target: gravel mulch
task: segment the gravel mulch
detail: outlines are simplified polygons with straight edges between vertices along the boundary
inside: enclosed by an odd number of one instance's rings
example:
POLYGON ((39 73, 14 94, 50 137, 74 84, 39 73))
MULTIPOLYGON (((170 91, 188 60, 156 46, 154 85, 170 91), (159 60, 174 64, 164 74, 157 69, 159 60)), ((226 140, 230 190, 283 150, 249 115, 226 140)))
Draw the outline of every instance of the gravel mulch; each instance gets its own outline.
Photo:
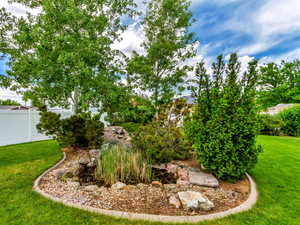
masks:
MULTIPOLYGON (((149 184, 128 185, 120 190, 104 187, 99 187, 95 185, 80 186, 79 183, 70 180, 64 181, 57 179, 53 171, 46 174, 40 181, 40 188, 47 193, 71 203, 75 203, 87 206, 104 209, 138 213, 155 214, 159 215, 180 216, 201 215, 224 211, 242 204, 248 197, 250 190, 250 184, 247 178, 237 183, 233 184, 225 182, 220 182, 220 186, 217 188, 202 187, 194 185, 190 185, 182 186, 174 184, 165 184, 161 186, 156 186, 149 184), (186 210, 181 207, 177 208, 169 203, 170 196, 175 195, 181 191, 198 191, 204 194, 209 200, 213 202, 215 206, 213 210, 207 211, 196 211, 186 210)), ((65 162, 57 169, 62 169, 67 167, 83 153, 68 153, 65 162)))

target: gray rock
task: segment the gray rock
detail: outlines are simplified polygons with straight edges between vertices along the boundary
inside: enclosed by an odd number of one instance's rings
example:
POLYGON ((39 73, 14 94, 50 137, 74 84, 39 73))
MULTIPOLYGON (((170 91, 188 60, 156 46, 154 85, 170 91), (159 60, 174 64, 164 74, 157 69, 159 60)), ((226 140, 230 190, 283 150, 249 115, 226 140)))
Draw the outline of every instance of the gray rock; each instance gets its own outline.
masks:
POLYGON ((151 168, 162 170, 166 170, 166 164, 156 164, 151 166, 153 167, 151 168))
POLYGON ((218 187, 219 185, 219 183, 217 179, 211 174, 206 173, 198 169, 191 169, 190 167, 189 172, 189 182, 192 184, 201 186, 212 187, 218 187))
POLYGON ((178 195, 181 202, 184 208, 198 210, 202 210, 207 211, 212 209, 213 207, 214 209, 214 204, 200 193, 201 192, 187 191, 185 192, 179 192, 178 195))
POLYGON ((118 182, 114 184, 111 186, 112 189, 119 190, 125 187, 127 185, 121 182, 118 182))
POLYGON ((91 160, 87 165, 87 167, 96 167, 97 163, 97 159, 96 158, 92 158, 91 160))
POLYGON ((170 163, 169 162, 166 166, 167 171, 170 173, 176 174, 179 167, 177 165, 170 163))
POLYGON ((53 175, 57 178, 55 179, 60 179, 64 176, 67 171, 64 169, 57 169, 53 171, 53 175))
POLYGON ((79 164, 84 165, 88 165, 90 163, 90 159, 88 157, 84 157, 80 159, 79 158, 79 162, 78 160, 79 164))
POLYGON ((79 175, 83 169, 82 165, 78 163, 77 164, 73 164, 73 166, 67 169, 66 173, 70 174, 69 175, 68 177, 75 177, 79 176, 79 175))
POLYGON ((175 206, 177 209, 180 208, 181 204, 178 198, 174 195, 170 196, 169 200, 169 204, 175 206))

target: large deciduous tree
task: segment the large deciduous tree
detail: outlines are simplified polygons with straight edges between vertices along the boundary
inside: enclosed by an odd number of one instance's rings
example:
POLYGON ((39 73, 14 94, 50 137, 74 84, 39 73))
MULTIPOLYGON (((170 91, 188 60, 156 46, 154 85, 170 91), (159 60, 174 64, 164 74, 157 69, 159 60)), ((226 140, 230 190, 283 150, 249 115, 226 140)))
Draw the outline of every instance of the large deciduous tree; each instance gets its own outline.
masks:
POLYGON ((181 90, 180 86, 191 67, 184 65, 184 62, 195 54, 193 43, 193 34, 188 29, 192 23, 192 14, 189 9, 190 5, 190 0, 151 0, 147 6, 146 14, 142 21, 141 25, 145 33, 145 39, 142 46, 146 52, 139 54, 135 52, 132 58, 128 64, 128 83, 132 85, 136 84, 138 88, 150 94, 153 103, 157 108, 159 104, 168 102, 173 98, 177 91, 181 90))
POLYGON ((262 108, 266 108, 281 103, 295 103, 300 102, 300 60, 296 60, 291 62, 283 62, 279 65, 274 63, 270 63, 265 65, 261 67, 260 72, 260 89, 258 97, 258 100, 262 107, 262 108))
POLYGON ((45 0, 41 1, 25 0, 14 0, 10 2, 18 2, 30 7, 40 9, 40 13, 36 16, 28 14, 27 18, 17 18, 1 8, 0 15, 0 44, 0 52, 8 56, 10 68, 6 76, 1 76, 2 84, 23 93, 25 98, 39 104, 46 104, 66 108, 70 108, 70 102, 74 105, 77 112, 86 111, 92 106, 98 107, 107 103, 111 103, 116 96, 119 74, 118 51, 111 48, 112 43, 119 39, 121 31, 125 28, 122 24, 121 17, 126 14, 132 14, 134 3, 130 0, 120 0, 116 1, 104 0, 45 0))

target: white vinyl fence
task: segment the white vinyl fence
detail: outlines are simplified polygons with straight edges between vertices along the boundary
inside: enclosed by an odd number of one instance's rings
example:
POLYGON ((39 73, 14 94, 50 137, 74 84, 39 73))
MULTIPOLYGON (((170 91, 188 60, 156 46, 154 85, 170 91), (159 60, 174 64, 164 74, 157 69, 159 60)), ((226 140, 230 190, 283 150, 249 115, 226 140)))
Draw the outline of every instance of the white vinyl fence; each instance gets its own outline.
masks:
MULTIPOLYGON (((34 110, 0 110, 0 146, 15 144, 36 141, 52 139, 51 138, 41 134, 37 132, 36 125, 38 124, 40 116, 38 111, 34 110)), ((72 112, 68 111, 57 110, 54 112, 61 114, 63 119, 64 118, 71 116, 72 112)))

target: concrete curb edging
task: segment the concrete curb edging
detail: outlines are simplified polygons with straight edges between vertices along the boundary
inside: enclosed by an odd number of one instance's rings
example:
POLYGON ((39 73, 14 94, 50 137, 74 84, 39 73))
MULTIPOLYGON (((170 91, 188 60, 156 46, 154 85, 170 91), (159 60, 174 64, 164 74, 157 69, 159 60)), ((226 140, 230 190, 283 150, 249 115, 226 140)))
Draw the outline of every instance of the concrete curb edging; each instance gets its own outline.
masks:
POLYGON ((63 158, 55 165, 47 170, 43 173, 36 179, 34 183, 33 190, 35 191, 44 197, 57 202, 61 203, 67 206, 76 208, 92 212, 120 218, 129 219, 142 220, 146 220, 154 222, 160 222, 183 223, 195 223, 208 220, 212 220, 222 218, 234 214, 246 211, 251 209, 255 204, 258 198, 258 194, 256 184, 250 175, 246 174, 246 175, 250 182, 251 189, 250 194, 248 198, 245 202, 238 206, 234 208, 230 209, 226 211, 215 213, 207 215, 193 216, 168 216, 147 214, 143 214, 124 212, 111 210, 107 210, 71 203, 56 197, 52 196, 40 189, 39 184, 42 177, 46 174, 60 166, 66 158, 66 154, 63 152, 63 158))

